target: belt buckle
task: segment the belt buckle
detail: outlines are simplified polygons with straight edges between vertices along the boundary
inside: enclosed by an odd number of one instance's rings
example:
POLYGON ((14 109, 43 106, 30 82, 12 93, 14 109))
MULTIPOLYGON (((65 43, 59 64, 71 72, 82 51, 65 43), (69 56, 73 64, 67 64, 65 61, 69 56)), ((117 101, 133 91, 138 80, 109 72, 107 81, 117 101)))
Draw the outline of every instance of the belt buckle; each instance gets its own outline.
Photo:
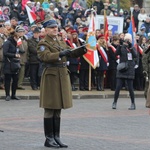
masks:
POLYGON ((62 66, 65 67, 66 67, 66 62, 63 62, 62 66))

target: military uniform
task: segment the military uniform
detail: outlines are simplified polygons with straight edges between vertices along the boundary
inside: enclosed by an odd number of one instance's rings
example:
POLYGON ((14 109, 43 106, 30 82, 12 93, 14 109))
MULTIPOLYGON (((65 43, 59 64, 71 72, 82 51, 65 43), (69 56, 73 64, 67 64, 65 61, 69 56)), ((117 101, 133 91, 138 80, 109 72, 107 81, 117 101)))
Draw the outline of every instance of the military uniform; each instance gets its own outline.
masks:
MULTIPOLYGON (((144 53, 146 52, 144 51, 142 59, 143 70, 143 74, 145 71, 146 74, 144 75, 146 75, 148 79, 150 79, 150 50, 148 49, 150 49, 149 47, 146 51, 148 52, 144 53)), ((147 79, 145 86, 144 95, 146 99, 146 107, 150 108, 150 86, 149 88, 150 83, 149 85, 150 80, 148 80, 147 79)))
POLYGON ((3 34, 0 34, 0 88, 4 88, 3 83, 4 78, 3 71, 3 67, 2 69, 3 65, 3 48, 2 47, 4 42, 6 38, 3 34))
POLYGON ((18 89, 23 89, 22 86, 23 81, 25 73, 25 66, 27 61, 27 57, 28 45, 27 40, 28 40, 26 36, 22 36, 24 37, 21 37, 22 44, 18 46, 19 50, 20 57, 20 61, 21 67, 19 72, 18 85, 18 89))
POLYGON ((45 68, 43 71, 41 79, 40 94, 40 107, 44 108, 44 130, 46 139, 45 142, 44 146, 57 148, 62 147, 67 148, 68 146, 67 145, 62 143, 60 139, 60 129, 61 113, 61 109, 66 109, 72 107, 72 99, 71 86, 70 79, 67 67, 67 57, 78 57, 86 53, 86 49, 81 48, 71 51, 64 41, 62 41, 58 40, 56 36, 58 32, 58 26, 56 21, 54 20, 50 20, 43 24, 45 25, 42 26, 46 27, 47 33, 46 37, 39 42, 37 49, 38 56, 41 61, 45 64, 45 68))
MULTIPOLYGON (((38 55, 40 59, 41 60, 45 63, 46 67, 43 72, 43 74, 41 80, 41 86, 42 88, 40 90, 40 107, 45 108, 56 109, 60 109, 64 108, 64 109, 72 107, 72 97, 70 80, 69 75, 67 68, 66 61, 67 63, 67 58, 65 57, 59 58, 59 52, 63 49, 68 49, 69 48, 66 44, 66 43, 62 41, 59 41, 56 39, 51 38, 53 37, 47 36, 46 35, 45 39, 40 42, 37 49, 38 51, 38 55), (61 49, 58 48, 61 47, 62 49, 61 49), (59 47, 56 46, 59 45, 59 47), (63 65, 64 63, 64 67, 63 65)), ((71 53, 71 56, 77 57, 85 53, 85 51, 81 48, 77 50, 76 50, 71 53)))

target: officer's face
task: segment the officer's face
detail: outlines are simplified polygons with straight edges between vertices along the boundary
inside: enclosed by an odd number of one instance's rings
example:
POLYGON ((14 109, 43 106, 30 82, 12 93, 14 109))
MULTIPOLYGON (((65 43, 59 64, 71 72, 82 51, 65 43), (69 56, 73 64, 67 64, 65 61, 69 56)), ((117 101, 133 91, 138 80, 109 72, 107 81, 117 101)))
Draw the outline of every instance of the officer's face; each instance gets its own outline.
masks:
POLYGON ((46 30, 46 34, 52 36, 56 37, 58 34, 58 27, 57 26, 53 27, 44 29, 46 30))

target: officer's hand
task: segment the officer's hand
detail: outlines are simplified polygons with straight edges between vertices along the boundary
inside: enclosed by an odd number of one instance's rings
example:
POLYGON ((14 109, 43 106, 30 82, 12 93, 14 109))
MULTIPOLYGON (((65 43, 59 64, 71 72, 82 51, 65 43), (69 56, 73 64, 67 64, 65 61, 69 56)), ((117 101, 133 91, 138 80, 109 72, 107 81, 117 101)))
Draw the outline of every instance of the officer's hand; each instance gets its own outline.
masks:
POLYGON ((71 52, 71 51, 67 49, 68 50, 64 50, 59 53, 59 57, 68 56, 71 52))
POLYGON ((148 76, 146 75, 148 75, 146 71, 143 71, 143 76, 146 77, 148 76))

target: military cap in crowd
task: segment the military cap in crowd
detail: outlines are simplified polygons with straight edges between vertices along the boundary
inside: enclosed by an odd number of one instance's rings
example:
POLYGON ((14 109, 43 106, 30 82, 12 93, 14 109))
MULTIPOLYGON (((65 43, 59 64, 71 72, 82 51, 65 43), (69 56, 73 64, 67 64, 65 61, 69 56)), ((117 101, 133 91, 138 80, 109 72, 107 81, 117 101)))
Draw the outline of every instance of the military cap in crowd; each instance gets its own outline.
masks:
POLYGON ((43 23, 43 27, 46 28, 46 27, 49 28, 58 27, 58 25, 56 21, 57 20, 49 20, 43 23))
POLYGON ((37 26, 33 31, 33 33, 40 33, 41 32, 39 28, 37 26))
POLYGON ((15 29, 15 32, 25 32, 25 29, 23 27, 19 26, 18 25, 15 29))

